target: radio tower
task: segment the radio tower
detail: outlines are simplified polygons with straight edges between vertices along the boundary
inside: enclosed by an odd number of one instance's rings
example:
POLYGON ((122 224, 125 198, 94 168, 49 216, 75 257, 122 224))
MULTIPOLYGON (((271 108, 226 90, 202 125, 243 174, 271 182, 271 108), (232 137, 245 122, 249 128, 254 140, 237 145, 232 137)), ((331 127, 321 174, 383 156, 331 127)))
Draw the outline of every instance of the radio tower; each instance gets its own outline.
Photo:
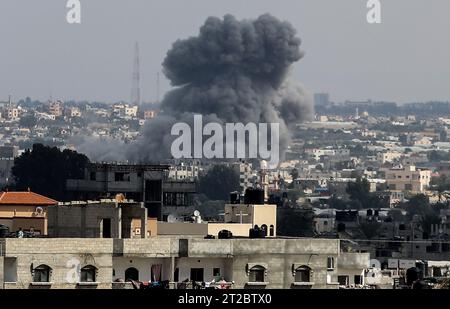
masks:
POLYGON ((140 83, 140 71, 139 50, 139 44, 137 41, 135 45, 134 55, 132 81, 131 103, 136 105, 140 105, 141 104, 140 83))

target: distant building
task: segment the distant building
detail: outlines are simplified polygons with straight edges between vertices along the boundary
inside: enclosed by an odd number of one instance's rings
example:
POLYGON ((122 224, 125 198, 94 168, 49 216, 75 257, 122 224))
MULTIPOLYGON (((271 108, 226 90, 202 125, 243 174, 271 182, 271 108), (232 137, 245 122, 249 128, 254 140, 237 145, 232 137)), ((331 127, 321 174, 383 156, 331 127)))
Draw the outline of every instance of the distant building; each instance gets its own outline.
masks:
POLYGON ((392 163, 398 160, 402 157, 402 153, 393 151, 389 151, 385 152, 378 152, 377 155, 377 161, 383 164, 388 163, 386 162, 392 163))
POLYGON ((330 104, 330 97, 328 93, 315 93, 314 96, 314 104, 317 106, 326 106, 330 104))
POLYGON ((234 164, 233 167, 235 170, 239 175, 240 187, 240 191, 243 195, 245 191, 248 187, 249 188, 253 187, 254 175, 253 176, 252 164, 247 162, 240 162, 234 164))
POLYGON ((431 171, 427 169, 419 169, 414 166, 409 166, 401 167, 402 166, 385 170, 385 178, 387 186, 389 190, 397 190, 406 191, 421 192, 425 191, 428 187, 430 183, 431 177, 431 171))
POLYGON ((151 119, 155 117, 156 117, 157 113, 157 111, 153 110, 147 110, 145 111, 144 112, 144 119, 151 119))
POLYGON ((53 101, 48 103, 48 113, 56 117, 59 117, 63 115, 63 105, 62 101, 58 101, 53 101))
POLYGON ((6 110, 6 119, 9 120, 15 120, 19 119, 20 111, 18 108, 14 107, 8 107, 6 110))

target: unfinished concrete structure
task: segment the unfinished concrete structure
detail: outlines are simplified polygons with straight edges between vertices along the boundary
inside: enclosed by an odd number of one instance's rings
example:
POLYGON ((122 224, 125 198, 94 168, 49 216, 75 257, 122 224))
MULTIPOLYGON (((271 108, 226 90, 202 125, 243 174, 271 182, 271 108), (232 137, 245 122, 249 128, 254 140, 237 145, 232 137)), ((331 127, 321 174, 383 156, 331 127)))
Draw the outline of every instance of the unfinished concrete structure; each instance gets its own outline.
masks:
POLYGON ((196 186, 194 182, 188 181, 173 181, 168 178, 169 169, 169 165, 141 165, 98 163, 93 163, 88 165, 85 170, 83 179, 71 179, 67 180, 66 186, 68 193, 68 200, 96 200, 113 197, 117 194, 123 194, 128 199, 143 202, 148 211, 149 217, 153 217, 162 220, 168 215, 172 213, 186 213, 191 214, 193 210, 191 206, 192 202, 192 194, 196 193, 196 186))
POLYGON ((147 237, 148 233, 148 219, 147 210, 142 203, 124 201, 120 202, 114 201, 81 202, 61 203, 59 205, 48 207, 48 232, 50 237, 96 238, 132 238, 137 236, 143 238, 147 237), (138 227, 140 233, 135 233, 138 227), (133 226, 137 223, 140 226, 133 226))

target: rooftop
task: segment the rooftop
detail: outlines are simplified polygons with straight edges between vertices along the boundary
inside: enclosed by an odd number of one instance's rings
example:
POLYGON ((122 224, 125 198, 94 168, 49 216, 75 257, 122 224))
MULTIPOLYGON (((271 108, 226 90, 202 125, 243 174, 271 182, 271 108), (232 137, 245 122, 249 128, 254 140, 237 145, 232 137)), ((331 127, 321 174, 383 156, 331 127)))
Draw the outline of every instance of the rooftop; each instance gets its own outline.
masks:
POLYGON ((58 203, 57 201, 52 199, 30 191, 25 192, 0 192, 0 205, 39 205, 44 206, 53 205, 57 205, 58 203))

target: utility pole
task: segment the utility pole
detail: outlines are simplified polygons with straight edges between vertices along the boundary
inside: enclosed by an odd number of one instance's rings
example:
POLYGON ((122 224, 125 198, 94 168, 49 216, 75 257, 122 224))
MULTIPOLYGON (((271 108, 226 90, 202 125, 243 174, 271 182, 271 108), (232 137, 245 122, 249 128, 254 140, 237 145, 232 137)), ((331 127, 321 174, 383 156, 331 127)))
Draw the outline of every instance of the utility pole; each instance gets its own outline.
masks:
POLYGON ((139 47, 139 43, 137 42, 135 43, 134 56, 133 66, 132 81, 131 102, 132 104, 140 106, 141 102, 140 83, 140 66, 139 47))

